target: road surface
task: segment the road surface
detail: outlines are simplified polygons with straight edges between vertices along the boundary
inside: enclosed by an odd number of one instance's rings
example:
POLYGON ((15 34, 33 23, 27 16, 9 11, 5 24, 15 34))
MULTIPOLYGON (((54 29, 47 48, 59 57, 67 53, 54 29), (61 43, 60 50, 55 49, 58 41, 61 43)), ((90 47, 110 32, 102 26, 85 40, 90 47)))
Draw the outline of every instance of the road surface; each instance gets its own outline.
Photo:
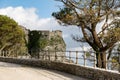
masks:
POLYGON ((87 80, 89 79, 80 78, 80 77, 65 73, 53 70, 44 69, 42 68, 36 68, 24 66, 19 65, 15 64, 8 63, 2 62, 0 62, 0 80, 87 80))

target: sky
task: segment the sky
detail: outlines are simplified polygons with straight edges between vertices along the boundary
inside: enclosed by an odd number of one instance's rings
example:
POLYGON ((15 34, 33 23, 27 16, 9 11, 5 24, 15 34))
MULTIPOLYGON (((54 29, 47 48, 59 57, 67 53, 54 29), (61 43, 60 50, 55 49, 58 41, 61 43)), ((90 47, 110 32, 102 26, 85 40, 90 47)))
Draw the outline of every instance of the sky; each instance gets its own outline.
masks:
POLYGON ((44 18, 51 17, 52 12, 59 10, 58 6, 62 6, 63 5, 59 2, 57 2, 53 0, 0 0, 0 5, 1 3, 0 8, 3 8, 11 6, 15 8, 16 7, 23 6, 21 7, 28 8, 36 8, 37 10, 36 14, 37 13, 41 18, 44 18))
MULTIPOLYGON (((0 0, 0 14, 5 15, 6 15, 12 18, 17 22, 18 22, 18 24, 23 26, 27 28, 27 29, 34 30, 51 30, 49 31, 56 30, 61 30, 63 33, 63 37, 67 46, 67 50, 73 50, 73 51, 77 50, 81 50, 80 44, 81 46, 81 44, 77 42, 72 39, 71 35, 80 35, 82 36, 81 32, 80 34, 80 29, 78 27, 74 26, 67 26, 67 27, 59 25, 55 19, 50 15, 54 12, 59 11, 59 8, 63 6, 63 4, 54 0, 0 0)), ((84 47, 87 49, 87 46, 84 47)))

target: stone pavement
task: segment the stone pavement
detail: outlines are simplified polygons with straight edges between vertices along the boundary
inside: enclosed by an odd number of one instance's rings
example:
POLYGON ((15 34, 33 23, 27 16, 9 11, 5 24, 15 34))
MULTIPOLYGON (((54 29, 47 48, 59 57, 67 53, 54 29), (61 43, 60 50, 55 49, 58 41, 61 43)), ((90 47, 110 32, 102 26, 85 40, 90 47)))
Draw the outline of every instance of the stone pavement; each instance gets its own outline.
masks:
POLYGON ((40 68, 36 68, 24 66, 19 65, 15 64, 8 63, 2 62, 0 62, 0 80, 87 80, 89 79, 80 78, 80 77, 69 74, 66 73, 53 70, 46 69, 40 68))

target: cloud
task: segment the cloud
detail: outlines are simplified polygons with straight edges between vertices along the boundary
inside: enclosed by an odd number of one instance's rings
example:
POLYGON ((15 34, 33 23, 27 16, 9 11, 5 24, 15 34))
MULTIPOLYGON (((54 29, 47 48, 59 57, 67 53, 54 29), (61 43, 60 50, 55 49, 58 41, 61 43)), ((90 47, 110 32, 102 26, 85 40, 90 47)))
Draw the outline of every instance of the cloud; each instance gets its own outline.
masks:
POLYGON ((12 18, 17 22, 18 22, 19 25, 22 25, 29 29, 34 30, 52 30, 53 28, 53 30, 57 29, 61 29, 60 25, 58 24, 54 18, 40 18, 37 13, 37 9, 35 8, 25 8, 21 6, 19 7, 11 7, 1 8, 0 10, 0 14, 5 15, 6 15, 12 18))
POLYGON ((64 27, 63 26, 61 27, 54 18, 51 17, 47 18, 40 18, 40 17, 37 13, 37 9, 35 8, 25 8, 21 6, 19 7, 11 7, 1 8, 0 10, 0 14, 5 15, 6 15, 12 18, 17 22, 18 22, 19 25, 22 25, 28 29, 33 30, 51 30, 49 31, 55 30, 59 30, 63 31, 63 37, 67 45, 67 49, 77 47, 80 45, 71 38, 71 34, 80 34, 81 36, 80 30, 79 28, 74 26, 64 27))
POLYGON ((28 28, 29 29, 33 30, 34 29, 39 29, 43 27, 41 26, 47 26, 47 22, 48 24, 51 20, 51 18, 47 18, 43 19, 45 18, 41 18, 35 13, 37 12, 36 8, 29 8, 17 7, 13 8, 15 7, 6 7, 8 8, 4 8, 0 9, 0 14, 6 15, 12 18, 18 22, 19 24, 24 26, 28 28))
POLYGON ((79 45, 78 47, 68 48, 67 50, 80 51, 86 50, 84 51, 86 51, 90 49, 90 45, 89 47, 87 44, 81 47, 79 45))

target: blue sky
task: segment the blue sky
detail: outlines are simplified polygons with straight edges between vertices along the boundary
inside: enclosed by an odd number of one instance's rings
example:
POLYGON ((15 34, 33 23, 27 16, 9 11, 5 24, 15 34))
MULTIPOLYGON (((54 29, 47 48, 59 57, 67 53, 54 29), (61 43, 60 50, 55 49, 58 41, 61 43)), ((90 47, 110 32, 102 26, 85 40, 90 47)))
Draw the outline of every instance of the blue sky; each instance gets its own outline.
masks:
POLYGON ((0 8, 11 6, 13 7, 22 6, 25 8, 31 8, 35 7, 37 9, 37 13, 40 17, 44 18, 49 17, 51 17, 52 12, 54 12, 60 9, 57 7, 61 5, 61 3, 59 2, 57 2, 53 0, 0 0, 0 8))
MULTIPOLYGON (((54 0, 0 0, 0 14, 5 15, 6 15, 12 18, 17 22, 18 22, 18 24, 23 26, 27 28, 27 29, 34 30, 59 30, 63 31, 63 37, 67 46, 67 50, 80 50, 81 46, 80 48, 80 43, 75 42, 71 37, 72 34, 78 35, 79 34, 83 35, 80 32, 79 28, 74 26, 64 27, 58 24, 56 20, 51 16, 52 12, 55 12, 59 10, 60 9, 58 8, 63 6, 63 4, 54 0)), ((86 46, 85 47, 86 49, 86 46)))

